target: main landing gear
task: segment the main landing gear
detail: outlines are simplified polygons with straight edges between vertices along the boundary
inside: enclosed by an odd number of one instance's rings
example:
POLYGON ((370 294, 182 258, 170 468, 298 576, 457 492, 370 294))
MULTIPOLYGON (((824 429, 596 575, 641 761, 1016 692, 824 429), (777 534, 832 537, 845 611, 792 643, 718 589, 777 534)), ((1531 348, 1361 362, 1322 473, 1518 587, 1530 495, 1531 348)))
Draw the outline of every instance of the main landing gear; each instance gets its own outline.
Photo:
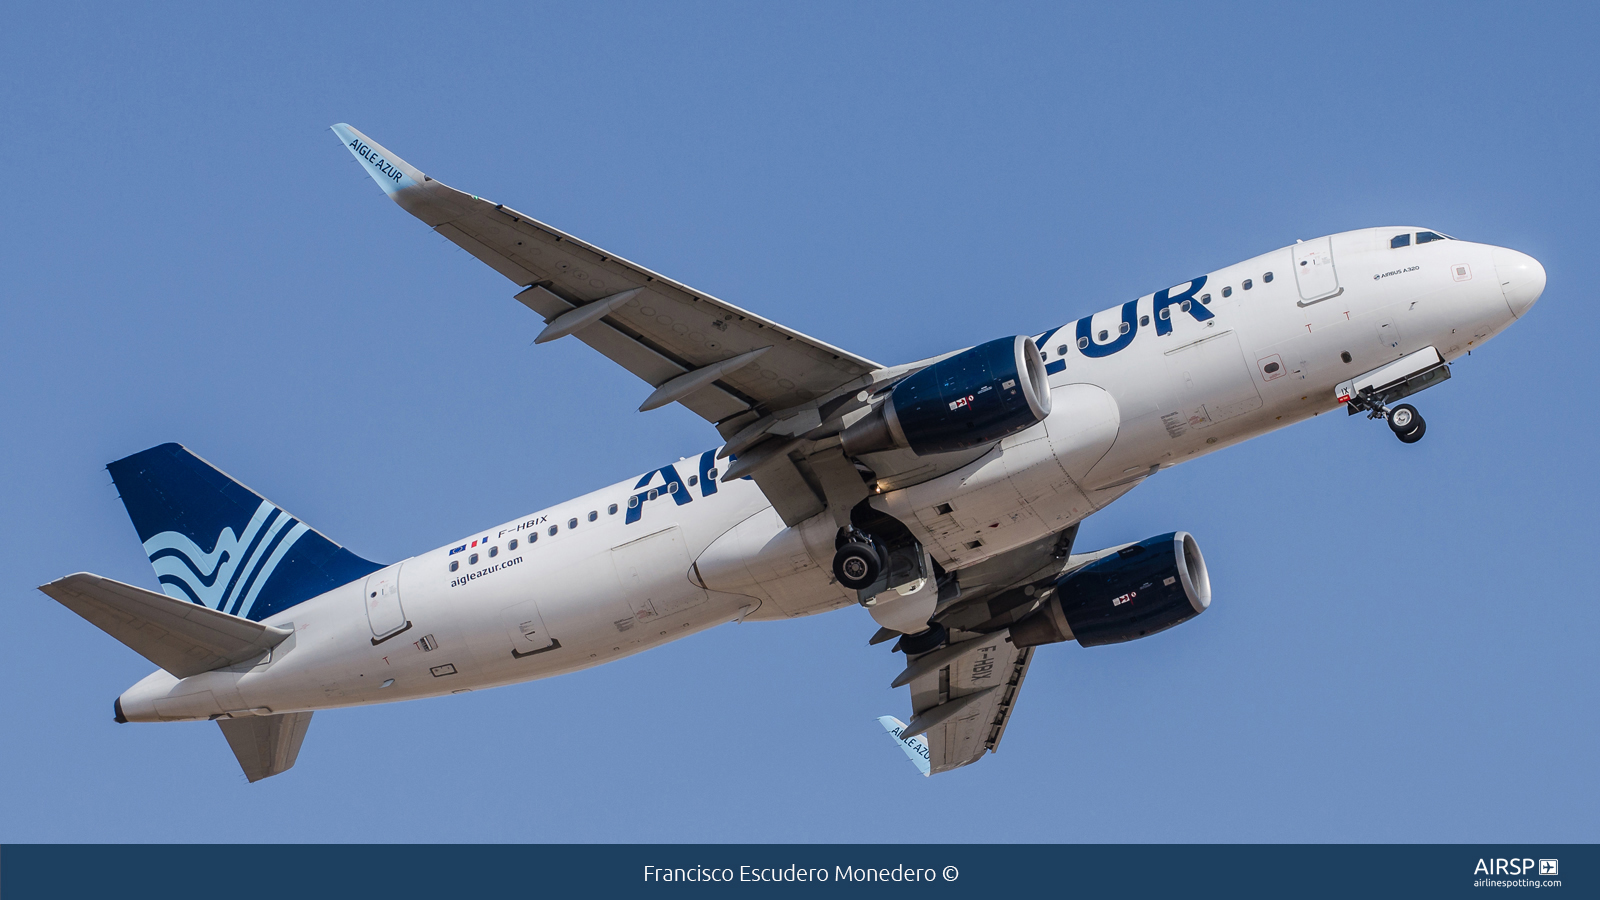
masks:
POLYGON ((887 555, 881 546, 860 531, 853 530, 837 550, 833 562, 834 574, 841 584, 852 590, 863 590, 877 582, 887 563, 887 555))

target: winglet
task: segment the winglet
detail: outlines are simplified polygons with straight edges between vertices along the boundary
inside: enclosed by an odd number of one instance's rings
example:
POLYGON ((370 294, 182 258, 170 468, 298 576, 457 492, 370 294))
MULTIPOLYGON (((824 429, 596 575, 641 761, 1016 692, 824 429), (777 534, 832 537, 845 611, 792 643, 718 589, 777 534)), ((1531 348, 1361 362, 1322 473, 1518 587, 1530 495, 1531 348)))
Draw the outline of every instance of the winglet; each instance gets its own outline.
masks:
POLYGON ((392 195, 405 188, 423 183, 426 179, 424 174, 363 134, 348 124, 340 123, 330 127, 334 132, 386 193, 392 195))
POLYGON ((901 736, 905 729, 905 724, 893 716, 882 716, 877 720, 901 748, 925 778, 930 775, 930 755, 926 737, 921 734, 905 740, 901 736))

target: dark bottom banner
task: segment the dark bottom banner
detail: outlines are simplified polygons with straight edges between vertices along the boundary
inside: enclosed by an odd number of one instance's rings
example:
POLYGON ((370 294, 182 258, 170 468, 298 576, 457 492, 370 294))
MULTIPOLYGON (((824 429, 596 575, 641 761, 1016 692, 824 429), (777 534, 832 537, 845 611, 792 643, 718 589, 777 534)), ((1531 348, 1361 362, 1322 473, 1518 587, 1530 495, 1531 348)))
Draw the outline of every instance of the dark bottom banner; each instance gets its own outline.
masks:
POLYGON ((1046 896, 1168 897, 1199 894, 1238 897, 1441 897, 1555 891, 1555 896, 1600 896, 1600 848, 1590 845, 1040 845, 317 845, 7 845, 0 849, 0 894, 6 900, 61 897, 282 899, 347 898, 389 893, 399 896, 548 896, 558 894, 655 897, 719 897, 752 894, 827 896, 845 893, 886 897, 974 896, 986 891, 1041 891, 1046 896))

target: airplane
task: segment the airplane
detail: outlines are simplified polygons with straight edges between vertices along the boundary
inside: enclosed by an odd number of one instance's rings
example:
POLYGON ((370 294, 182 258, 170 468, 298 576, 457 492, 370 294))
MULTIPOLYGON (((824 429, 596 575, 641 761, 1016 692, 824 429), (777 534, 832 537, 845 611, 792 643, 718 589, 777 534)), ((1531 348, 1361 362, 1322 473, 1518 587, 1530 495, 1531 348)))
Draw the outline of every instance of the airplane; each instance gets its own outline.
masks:
POLYGON ((604 664, 728 622, 773 621, 863 606, 906 665, 891 686, 908 688, 911 716, 896 740, 921 739, 930 775, 957 769, 998 750, 1036 648, 1072 640, 1087 648, 1145 638, 1203 614, 1213 595, 1197 540, 1182 530, 1086 553, 1073 546, 1081 522, 1162 470, 1338 408, 1384 422, 1403 443, 1422 439, 1427 424, 1406 398, 1451 378, 1451 364, 1525 315, 1545 289, 1545 269, 1529 255, 1415 226, 1368 228, 1304 240, 1033 334, 1011 334, 919 361, 885 366, 688 287, 510 208, 436 181, 345 123, 331 130, 394 203, 513 282, 516 299, 544 322, 537 344, 571 336, 645 381, 642 412, 677 403, 714 425, 721 445, 390 564, 360 558, 179 444, 161 444, 107 465, 158 579, 159 592, 80 572, 40 588, 159 667, 114 700, 117 723, 216 720, 250 782, 293 767, 314 711, 459 693, 544 678, 604 664))

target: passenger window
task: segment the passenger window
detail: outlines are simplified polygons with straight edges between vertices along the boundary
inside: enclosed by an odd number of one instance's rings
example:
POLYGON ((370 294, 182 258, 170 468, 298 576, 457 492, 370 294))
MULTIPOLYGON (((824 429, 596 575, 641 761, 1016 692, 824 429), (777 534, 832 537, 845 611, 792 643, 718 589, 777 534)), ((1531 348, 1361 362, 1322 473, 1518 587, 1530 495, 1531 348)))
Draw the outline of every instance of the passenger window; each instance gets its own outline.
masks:
POLYGON ((1056 351, 1059 356, 1066 356, 1069 350, 1069 345, 1063 344, 1057 347, 1056 351))
POLYGON ((1077 342, 1077 345, 1080 350, 1085 349, 1089 346, 1090 340, 1086 337, 1080 337, 1077 342))
POLYGON ((1200 297, 1200 302, 1204 305, 1208 305, 1211 301, 1211 296, 1208 292, 1200 297))
POLYGON ((679 489, 680 486, 678 482, 674 481, 675 482, 670 482, 667 486, 668 493, 676 493, 679 489))
POLYGON ((1127 334, 1131 328, 1127 322, 1123 322, 1119 324, 1119 334, 1127 334))
MULTIPOLYGON (((1185 300, 1179 305, 1180 311, 1187 312, 1191 310, 1192 306, 1191 301, 1185 300)), ((1225 297, 1226 295, 1226 288, 1225 290, 1225 297)))
POLYGON ((1232 291, 1232 286, 1225 286, 1222 290, 1222 296, 1225 298, 1231 297, 1232 291))
POLYGON ((651 489, 647 495, 647 499, 652 501, 658 498, 660 492, 656 489, 651 489))
POLYGON ((1098 340, 1102 342, 1106 341, 1109 336, 1109 332, 1106 330, 1101 330, 1098 335, 1098 340))
POLYGON ((569 531, 578 527, 578 518, 570 518, 568 524, 569 531))
POLYGON ((598 512, 594 511, 590 511, 588 514, 588 521, 595 522, 598 518, 598 512))
POLYGON ((1140 326, 1148 326, 1150 322, 1149 316, 1141 316, 1140 321, 1140 326))
MULTIPOLYGON (((1166 320, 1170 318, 1170 309, 1167 307, 1162 307, 1158 313, 1158 317, 1163 320, 1166 320)), ((1084 342, 1080 341, 1081 346, 1084 342)))
POLYGON ((628 504, 629 508, 636 508, 639 503, 639 499, 637 495, 630 497, 628 504))
MULTIPOLYGON (((698 483, 698 475, 690 475, 687 481, 689 487, 695 487, 698 483)), ((1041 361, 1043 358, 1044 354, 1041 354, 1041 361)))
POLYGON ((449 571, 452 572, 458 571, 459 567, 459 561, 451 561, 449 565, 449 571))
POLYGON ((707 479, 714 480, 717 478, 718 472, 717 468, 712 468, 707 471, 706 475, 707 479))
POLYGON ((538 538, 537 532, 530 532, 527 539, 529 544, 535 543, 538 538))
POLYGON ((618 511, 618 505, 613 503, 609 505, 608 510, 608 515, 615 515, 618 511))
POLYGON ((1391 240, 1391 249, 1397 249, 1403 247, 1409 246, 1411 241, 1411 235, 1408 233, 1394 236, 1391 240))
POLYGON ((1242 283, 1242 288, 1245 290, 1249 290, 1253 288, 1253 283, 1251 279, 1245 279, 1242 283))
POLYGON ((1419 244, 1441 240, 1445 240, 1444 237, 1433 232, 1419 232, 1416 236, 1416 242, 1419 244))
POLYGON ((548 535, 553 536, 557 534, 559 529, 558 526, 553 524, 547 530, 548 535))
POLYGON ((518 546, 518 540, 514 538, 509 541, 508 546, 508 551, 514 551, 518 546))
POLYGON ((1347 364, 1352 362, 1352 355, 1347 351, 1343 351, 1340 355, 1343 362, 1347 364))
POLYGON ((491 559, 498 555, 498 546, 491 546, 488 551, 488 555, 491 559))
POLYGON ((1263 283, 1271 283, 1273 279, 1273 273, 1269 271, 1263 274, 1263 283))
POLYGON ((474 565, 478 563, 479 557, 478 553, 474 553, 469 556, 468 561, 470 565, 474 565))

